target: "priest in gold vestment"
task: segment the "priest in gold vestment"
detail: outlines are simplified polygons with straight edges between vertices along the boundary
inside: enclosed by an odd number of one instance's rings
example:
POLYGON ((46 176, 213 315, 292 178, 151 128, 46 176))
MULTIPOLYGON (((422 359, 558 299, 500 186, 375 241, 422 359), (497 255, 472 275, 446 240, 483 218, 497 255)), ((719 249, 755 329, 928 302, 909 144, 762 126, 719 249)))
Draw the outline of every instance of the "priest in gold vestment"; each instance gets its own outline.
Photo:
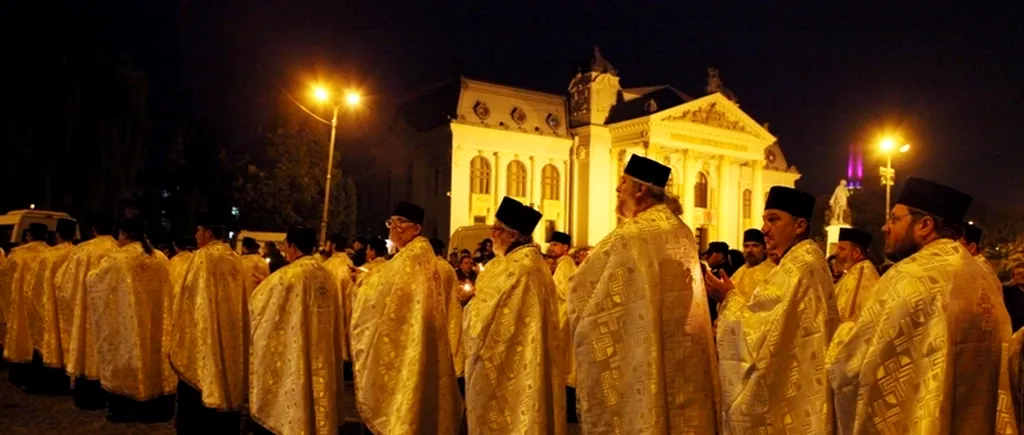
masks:
POLYGON ((400 202, 388 222, 390 238, 400 249, 394 257, 361 277, 357 284, 350 332, 352 357, 354 366, 357 406, 364 422, 375 434, 451 434, 458 430, 462 408, 448 336, 444 294, 433 251, 427 239, 421 235, 424 212, 419 206, 406 202, 400 202))
POLYGON ((252 341, 249 399, 252 418, 259 425, 253 433, 260 434, 295 435, 302 434, 334 435, 342 418, 343 403, 342 350, 345 345, 341 329, 341 318, 334 276, 313 255, 317 244, 314 229, 294 226, 287 235, 283 252, 290 263, 272 274, 253 292, 250 302, 252 341))
POLYGON ((960 243, 979 264, 989 273, 998 279, 998 275, 992 265, 984 255, 981 245, 983 233, 981 229, 976 226, 972 223, 963 223, 964 234, 959 240, 960 243))
POLYGON ((835 292, 841 322, 851 321, 855 320, 859 312, 870 302, 879 279, 879 274, 867 255, 873 236, 866 231, 854 228, 841 228, 836 253, 836 265, 845 271, 835 286, 835 292))
MULTIPOLYGON (((567 306, 569 281, 578 268, 570 253, 571 247, 571 236, 565 232, 554 231, 549 241, 549 254, 557 258, 553 277, 556 287, 558 302, 558 317, 561 325, 568 330, 567 306)), ((576 406, 577 402, 576 386, 575 359, 572 347, 567 340, 564 347, 568 360, 568 370, 566 382, 566 412, 568 421, 572 423, 578 423, 576 406)))
POLYGON ((30 387, 34 379, 34 370, 32 366, 33 354, 33 345, 28 323, 29 311, 33 306, 30 293, 37 275, 43 252, 48 248, 46 241, 48 229, 45 224, 31 223, 28 229, 27 243, 12 250, 11 254, 0 273, 0 332, 3 332, 3 357, 11 363, 9 375, 9 381, 20 387, 30 387))
POLYGON ((176 426, 180 433, 195 433, 205 430, 222 434, 238 433, 241 429, 240 410, 247 398, 248 345, 247 332, 247 297, 251 289, 247 287, 248 280, 240 256, 223 241, 226 231, 221 219, 213 212, 200 217, 195 237, 199 247, 185 267, 181 280, 175 290, 171 326, 169 358, 171 366, 178 378, 176 426))
POLYGON ((462 343, 462 323, 463 309, 459 297, 460 287, 454 267, 445 258, 445 247, 444 242, 437 238, 431 238, 430 242, 435 255, 438 272, 441 278, 443 299, 445 303, 448 336, 457 378, 464 379, 464 347, 462 343))
MULTIPOLYGON (((345 343, 349 343, 348 327, 351 310, 350 294, 353 283, 352 278, 353 263, 344 250, 345 240, 340 234, 333 234, 328 244, 328 250, 332 253, 323 263, 324 267, 334 276, 338 291, 337 295, 339 311, 341 316, 342 333, 345 339, 345 343)), ((350 363, 350 354, 347 346, 341 350, 343 358, 346 363, 350 363)))
POLYGON ((108 394, 108 420, 116 422, 150 422, 170 420, 174 410, 175 377, 168 363, 167 356, 172 292, 167 258, 159 251, 152 248, 144 234, 144 225, 136 220, 122 223, 119 240, 121 248, 103 259, 98 269, 87 277, 87 284, 89 316, 97 333, 97 364, 102 387, 108 394))
POLYGON ((723 302, 717 325, 717 343, 722 391, 723 433, 736 435, 754 433, 827 434, 833 431, 832 399, 824 364, 824 356, 839 321, 831 275, 823 253, 810 237, 810 220, 814 205, 814 196, 788 187, 776 186, 771 188, 765 204, 763 232, 768 250, 780 254, 780 263, 756 288, 749 297, 734 290, 732 282, 723 273, 718 277, 707 274, 708 288, 714 298, 723 302))
POLYGON ((112 216, 98 214, 91 219, 92 239, 75 246, 65 266, 59 270, 56 279, 59 284, 58 295, 58 309, 61 326, 61 338, 66 373, 73 379, 74 404, 79 408, 85 410, 101 409, 106 406, 106 399, 100 384, 97 351, 98 347, 94 319, 89 318, 87 283, 87 277, 99 268, 102 260, 118 249, 118 242, 112 237, 114 224, 112 216))
POLYGON ((186 273, 188 266, 194 255, 195 254, 191 251, 179 248, 169 260, 169 267, 172 284, 175 292, 179 290, 186 273))
POLYGON ((39 354, 41 361, 34 374, 34 384, 31 388, 43 393, 58 394, 66 392, 70 386, 70 381, 65 372, 58 307, 58 272, 68 261, 74 248, 73 241, 77 231, 77 223, 69 219, 58 219, 56 226, 56 245, 43 251, 35 278, 29 293, 31 303, 28 319, 29 327, 35 351, 39 354))
POLYGON ((718 389, 713 336, 695 239, 690 229, 672 210, 678 200, 664 192, 671 168, 639 155, 632 155, 617 188, 617 214, 626 219, 597 245, 570 280, 568 295, 568 318, 576 362, 576 385, 580 409, 580 423, 584 433, 659 434, 679 433, 713 434, 718 432, 718 389))
POLYGON ((749 229, 744 232, 743 249, 745 263, 730 277, 740 295, 746 299, 750 298, 757 286, 775 269, 776 265, 772 262, 767 260, 766 246, 763 233, 757 229, 749 229))
POLYGON ((542 214, 506 196, 496 212, 491 235, 495 252, 499 254, 477 278, 474 300, 465 307, 464 324, 466 359, 466 399, 468 430, 471 434, 507 433, 564 434, 566 430, 565 393, 567 355, 564 349, 567 339, 567 332, 558 316, 559 304, 558 294, 549 269, 531 235, 542 214))
POLYGON ((830 379, 834 387, 838 427, 841 434, 1017 434, 1013 411, 1008 364, 1011 333, 1009 316, 1002 301, 1000 283, 983 269, 958 242, 961 222, 972 200, 969 195, 927 180, 911 177, 905 184, 883 230, 886 236, 886 257, 897 262, 879 281, 872 300, 853 322, 844 323, 831 344, 827 360, 830 379))

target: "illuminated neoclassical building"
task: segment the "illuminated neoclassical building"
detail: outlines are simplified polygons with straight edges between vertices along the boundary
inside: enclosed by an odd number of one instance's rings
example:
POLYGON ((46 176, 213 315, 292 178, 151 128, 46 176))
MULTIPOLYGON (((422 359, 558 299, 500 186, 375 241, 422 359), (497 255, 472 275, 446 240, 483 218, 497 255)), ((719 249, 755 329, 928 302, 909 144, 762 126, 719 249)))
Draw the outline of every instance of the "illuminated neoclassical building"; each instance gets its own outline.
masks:
POLYGON ((544 218, 535 235, 540 240, 555 229, 570 232, 576 245, 597 243, 619 222, 614 213, 615 191, 623 166, 631 154, 643 154, 673 167, 668 189, 680 197, 685 208, 682 217, 694 230, 702 246, 719 239, 738 247, 744 229, 759 226, 765 194, 774 185, 794 186, 800 174, 786 163, 776 137, 742 111, 711 68, 705 97, 693 98, 669 86, 622 88, 614 67, 596 53, 570 82, 567 96, 548 94, 460 77, 402 105, 384 145, 374 152, 383 168, 386 186, 369 187, 360 181, 361 213, 385 217, 393 203, 406 197, 427 208, 426 235, 445 238, 459 227, 490 223, 503 195, 511 196, 542 211, 544 218))

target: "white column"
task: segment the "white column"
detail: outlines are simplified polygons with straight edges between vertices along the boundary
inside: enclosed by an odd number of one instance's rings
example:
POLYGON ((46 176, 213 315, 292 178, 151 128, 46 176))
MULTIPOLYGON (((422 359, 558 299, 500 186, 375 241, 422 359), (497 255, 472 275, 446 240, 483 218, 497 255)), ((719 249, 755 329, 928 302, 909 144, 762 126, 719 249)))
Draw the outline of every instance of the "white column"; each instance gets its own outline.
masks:
POLYGON ((542 209, 541 200, 541 196, 539 195, 540 189, 539 190, 540 179, 537 175, 535 157, 531 155, 529 158, 529 165, 528 169, 529 179, 527 183, 527 189, 526 196, 529 202, 533 204, 538 209, 542 209))
MULTIPOLYGON (((493 184, 494 201, 492 210, 496 213, 497 209, 500 205, 502 199, 505 193, 507 182, 505 174, 506 171, 499 153, 494 151, 493 155, 494 167, 494 186, 493 184)), ((493 216, 488 216, 488 219, 493 219, 493 216)))
POLYGON ((691 227, 696 225, 694 189, 696 181, 696 156, 694 151, 690 150, 683 150, 683 176, 681 181, 680 191, 683 197, 683 205, 684 213, 683 220, 687 222, 691 227))
POLYGON ((731 203, 728 196, 729 192, 728 188, 729 184, 729 158, 726 156, 719 156, 719 163, 717 185, 718 201, 716 213, 716 240, 729 241, 729 230, 731 222, 729 218, 730 211, 729 207, 731 203))
POLYGON ((753 179, 751 221, 752 226, 759 229, 763 223, 762 218, 765 202, 765 195, 763 183, 763 169, 764 163, 761 159, 752 161, 753 171, 753 179))
POLYGON ((672 152, 669 158, 669 162, 671 169, 671 176, 673 180, 673 191, 668 193, 678 196, 683 192, 682 187, 685 177, 681 168, 682 164, 681 162, 682 156, 677 152, 672 152))
POLYGON ((568 219, 569 211, 571 206, 569 203, 570 188, 569 187, 570 181, 569 177, 570 173, 570 165, 568 160, 564 160, 559 175, 559 181, 560 193, 559 200, 561 204, 562 212, 560 213, 559 226, 559 231, 568 232, 568 227, 569 223, 568 219))
POLYGON ((452 232, 457 228, 471 224, 471 184, 470 166, 473 155, 461 145, 454 145, 452 153, 451 181, 448 190, 450 194, 450 231, 452 232))

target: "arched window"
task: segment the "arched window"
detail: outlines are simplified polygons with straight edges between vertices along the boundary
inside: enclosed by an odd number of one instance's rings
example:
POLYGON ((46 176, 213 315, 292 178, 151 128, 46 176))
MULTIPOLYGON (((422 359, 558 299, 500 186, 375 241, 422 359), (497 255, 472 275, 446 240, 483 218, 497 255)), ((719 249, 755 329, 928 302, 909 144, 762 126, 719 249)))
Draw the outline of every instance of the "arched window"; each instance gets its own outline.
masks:
POLYGON ((525 165, 521 162, 517 160, 512 160, 507 167, 508 174, 507 177, 507 195, 511 197, 516 197, 521 198, 526 197, 527 189, 527 174, 525 165))
POLYGON ((752 201, 752 194, 751 190, 747 189, 743 191, 742 202, 742 215, 744 219, 751 219, 752 201))
POLYGON ((484 156, 476 156, 471 161, 471 192, 475 194, 491 194, 491 188, 490 183, 491 175, 491 170, 489 162, 484 156))
POLYGON ((694 187, 694 205, 698 208, 708 208, 708 180, 706 174, 702 173, 698 173, 696 183, 694 187))
POLYGON ((560 194, 560 182, 558 169, 553 164, 547 164, 542 171, 542 187, 543 185, 542 196, 542 200, 559 200, 560 194))

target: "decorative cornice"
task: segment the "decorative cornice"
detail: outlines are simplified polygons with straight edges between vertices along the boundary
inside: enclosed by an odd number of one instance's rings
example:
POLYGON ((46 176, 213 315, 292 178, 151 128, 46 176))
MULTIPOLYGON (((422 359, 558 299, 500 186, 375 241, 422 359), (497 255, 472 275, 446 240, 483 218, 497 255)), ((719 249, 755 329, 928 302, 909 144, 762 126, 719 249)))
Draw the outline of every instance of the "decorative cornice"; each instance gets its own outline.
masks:
POLYGON ((737 119, 730 114, 722 110, 717 107, 718 102, 711 102, 710 104, 681 112, 677 114, 664 117, 660 121, 664 122, 683 121, 746 133, 755 136, 759 134, 749 127, 741 120, 737 119))

